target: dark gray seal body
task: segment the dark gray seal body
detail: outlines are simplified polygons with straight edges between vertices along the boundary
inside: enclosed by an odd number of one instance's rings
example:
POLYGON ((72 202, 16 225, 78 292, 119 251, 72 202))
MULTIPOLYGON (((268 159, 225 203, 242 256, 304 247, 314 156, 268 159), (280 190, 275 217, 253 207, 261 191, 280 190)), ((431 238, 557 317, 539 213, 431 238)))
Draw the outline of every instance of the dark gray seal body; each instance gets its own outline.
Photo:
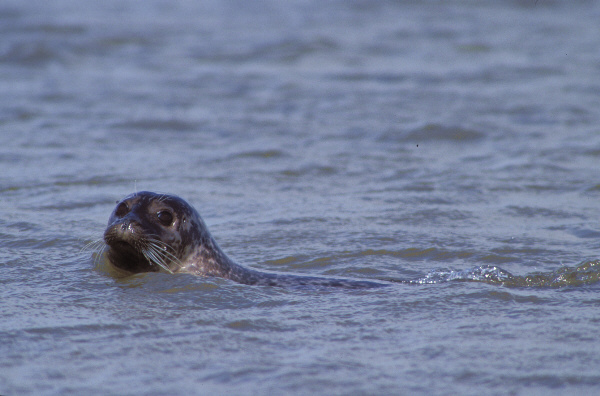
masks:
POLYGON ((107 245, 106 254, 109 262, 116 267, 134 273, 159 271, 161 268, 170 273, 190 273, 203 276, 214 276, 229 279, 243 284, 254 285, 285 286, 327 286, 351 288, 369 288, 384 287, 391 284, 384 282, 378 282, 284 274, 257 271, 237 264, 227 257, 214 240, 197 211, 184 200, 176 196, 143 191, 129 195, 119 202, 110 217, 103 239, 107 245))

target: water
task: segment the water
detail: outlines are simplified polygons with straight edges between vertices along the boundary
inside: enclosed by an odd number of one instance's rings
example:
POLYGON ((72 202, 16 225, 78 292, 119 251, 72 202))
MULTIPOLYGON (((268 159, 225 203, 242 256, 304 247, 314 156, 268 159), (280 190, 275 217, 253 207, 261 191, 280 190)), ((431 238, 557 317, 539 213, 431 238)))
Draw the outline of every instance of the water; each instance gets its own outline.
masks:
POLYGON ((8 0, 0 4, 0 274, 0 394, 428 394, 597 394, 600 389, 598 330, 600 179, 600 70, 599 1, 414 2, 307 1, 183 1, 25 2, 8 0), (297 290, 245 286, 222 280, 156 273, 117 278, 103 269, 83 246, 100 238, 115 201, 138 189, 180 194, 199 210, 219 244, 235 261, 262 270, 363 279, 405 279, 421 284, 398 284, 384 290, 297 290))

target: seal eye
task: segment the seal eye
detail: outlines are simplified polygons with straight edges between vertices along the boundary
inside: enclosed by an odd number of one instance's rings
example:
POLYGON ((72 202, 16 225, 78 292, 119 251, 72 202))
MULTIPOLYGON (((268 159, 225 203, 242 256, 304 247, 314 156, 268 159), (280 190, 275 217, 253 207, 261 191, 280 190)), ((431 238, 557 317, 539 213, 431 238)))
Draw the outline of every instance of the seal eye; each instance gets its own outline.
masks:
POLYGON ((171 225, 173 222, 173 216, 169 211, 163 210, 164 211, 160 211, 157 213, 157 217, 159 221, 162 225, 167 226, 171 225))
POLYGON ((115 215, 118 217, 122 217, 126 215, 129 211, 129 209, 126 203, 122 202, 117 207, 115 211, 115 215))

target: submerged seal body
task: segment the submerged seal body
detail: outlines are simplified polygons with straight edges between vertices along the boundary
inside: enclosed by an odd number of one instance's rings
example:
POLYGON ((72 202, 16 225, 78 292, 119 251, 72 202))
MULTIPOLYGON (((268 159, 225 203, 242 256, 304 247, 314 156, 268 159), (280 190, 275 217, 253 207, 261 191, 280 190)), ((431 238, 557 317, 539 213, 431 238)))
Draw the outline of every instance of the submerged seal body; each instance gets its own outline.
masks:
POLYGON ((198 212, 184 200, 176 196, 143 191, 128 196, 118 202, 110 217, 104 236, 106 247, 106 256, 109 262, 116 267, 133 273, 148 272, 156 272, 162 269, 170 273, 191 273, 197 275, 223 277, 243 284, 254 285, 287 286, 328 286, 352 288, 371 288, 388 286, 390 283, 295 275, 257 271, 240 265, 229 259, 216 243, 198 212))

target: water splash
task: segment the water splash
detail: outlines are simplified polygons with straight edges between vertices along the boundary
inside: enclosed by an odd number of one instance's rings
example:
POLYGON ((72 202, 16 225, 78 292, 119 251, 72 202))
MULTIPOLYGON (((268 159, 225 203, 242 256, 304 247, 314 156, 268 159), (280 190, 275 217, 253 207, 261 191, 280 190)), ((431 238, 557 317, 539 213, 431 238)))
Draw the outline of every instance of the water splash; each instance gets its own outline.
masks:
POLYGON ((588 261, 574 267, 565 266, 551 272, 536 272, 523 276, 516 276, 507 271, 495 266, 491 266, 485 265, 462 271, 444 270, 433 270, 423 278, 409 282, 415 284, 428 284, 441 283, 451 281, 468 281, 483 282, 493 284, 497 284, 509 287, 557 287, 576 286, 592 284, 596 283, 600 281, 600 260, 588 261))
POLYGON ((425 277, 411 282, 417 284, 430 284, 441 283, 451 281, 475 281, 491 283, 501 283, 510 281, 516 277, 499 267, 484 265, 466 270, 458 271, 442 269, 443 270, 433 270, 426 275, 425 277))

